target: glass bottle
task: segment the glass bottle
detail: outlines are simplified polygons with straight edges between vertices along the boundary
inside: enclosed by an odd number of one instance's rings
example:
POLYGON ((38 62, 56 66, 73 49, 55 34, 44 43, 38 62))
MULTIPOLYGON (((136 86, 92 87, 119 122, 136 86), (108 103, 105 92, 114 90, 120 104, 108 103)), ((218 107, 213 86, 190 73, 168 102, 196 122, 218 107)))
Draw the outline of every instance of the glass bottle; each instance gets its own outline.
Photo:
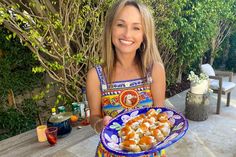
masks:
POLYGON ((54 106, 51 110, 52 116, 56 115, 56 108, 54 106))
POLYGON ((84 105, 85 120, 85 122, 88 126, 89 123, 90 115, 90 108, 89 108, 86 94, 86 89, 84 88, 82 88, 82 98, 84 105))
POLYGON ((80 118, 83 119, 85 118, 85 106, 84 102, 79 102, 78 104, 80 108, 80 118))
POLYGON ((81 115, 84 120, 86 117, 86 112, 85 111, 88 106, 86 94, 86 88, 83 87, 82 90, 82 101, 80 105, 81 105, 81 115))
POLYGON ((58 109, 58 113, 62 113, 65 112, 65 106, 59 106, 58 109))
POLYGON ((80 107, 78 103, 77 102, 73 102, 72 105, 72 114, 77 116, 79 118, 81 116, 80 113, 80 107))
POLYGON ((79 123, 79 121, 78 121, 80 117, 80 107, 78 103, 77 102, 73 102, 71 106, 72 107, 71 112, 72 110, 72 115, 70 121, 71 121, 71 125, 74 127, 78 125, 79 123))
POLYGON ((57 118, 56 108, 54 107, 52 108, 51 109, 51 115, 48 119, 47 122, 47 126, 53 126, 53 124, 51 122, 55 121, 57 118))
POLYGON ((88 108, 88 103, 86 93, 86 88, 83 87, 82 90, 82 100, 85 106, 84 105, 84 109, 88 108))
POLYGON ((87 124, 90 124, 90 109, 89 108, 85 108, 85 114, 86 118, 85 119, 87 124))

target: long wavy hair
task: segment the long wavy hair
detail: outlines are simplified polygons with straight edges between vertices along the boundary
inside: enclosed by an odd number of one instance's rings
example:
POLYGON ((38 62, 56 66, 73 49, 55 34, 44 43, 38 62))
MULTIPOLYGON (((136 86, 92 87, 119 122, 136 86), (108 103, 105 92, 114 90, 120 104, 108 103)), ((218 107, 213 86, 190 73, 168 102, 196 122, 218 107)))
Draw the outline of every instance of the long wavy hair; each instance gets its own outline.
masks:
POLYGON ((135 0, 121 0, 117 2, 108 10, 108 11, 106 15, 105 24, 103 32, 102 44, 103 62, 103 69, 108 82, 111 83, 112 81, 112 74, 115 64, 117 60, 114 46, 112 42, 112 29, 114 22, 114 20, 122 9, 126 6, 130 5, 136 7, 139 11, 141 15, 141 20, 144 32, 143 42, 142 43, 140 47, 136 52, 136 58, 138 59, 138 63, 142 71, 142 75, 145 76, 149 68, 155 63, 159 63, 163 64, 157 47, 155 35, 155 29, 153 17, 147 7, 141 3, 135 0))

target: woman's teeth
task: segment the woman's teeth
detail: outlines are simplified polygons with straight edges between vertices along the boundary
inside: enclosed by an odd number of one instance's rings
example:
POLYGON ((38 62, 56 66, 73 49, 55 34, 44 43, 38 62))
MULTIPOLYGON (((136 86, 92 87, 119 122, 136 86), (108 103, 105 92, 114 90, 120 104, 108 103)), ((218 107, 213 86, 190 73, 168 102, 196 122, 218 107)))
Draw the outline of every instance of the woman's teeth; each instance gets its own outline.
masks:
POLYGON ((131 45, 133 42, 125 40, 120 40, 120 41, 122 44, 131 45))

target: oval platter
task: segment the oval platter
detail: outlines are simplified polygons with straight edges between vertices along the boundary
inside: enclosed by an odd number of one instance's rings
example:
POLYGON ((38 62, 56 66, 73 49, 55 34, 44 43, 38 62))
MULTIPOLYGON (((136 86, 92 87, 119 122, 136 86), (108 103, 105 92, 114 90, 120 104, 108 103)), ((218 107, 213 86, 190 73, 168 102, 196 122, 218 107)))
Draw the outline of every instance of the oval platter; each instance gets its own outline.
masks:
POLYGON ((125 156, 138 156, 145 155, 159 151, 173 144, 182 138, 185 134, 188 129, 188 122, 186 118, 180 113, 172 109, 164 107, 151 107, 154 109, 159 113, 166 112, 168 116, 169 121, 171 121, 173 125, 173 126, 169 135, 162 141, 153 146, 152 148, 147 151, 134 152, 130 152, 120 149, 119 146, 121 139, 118 134, 118 132, 126 122, 140 114, 145 114, 150 108, 142 108, 131 110, 133 111, 124 112, 116 117, 112 120, 109 123, 102 131, 100 135, 101 142, 106 149, 111 153, 116 155, 125 156))

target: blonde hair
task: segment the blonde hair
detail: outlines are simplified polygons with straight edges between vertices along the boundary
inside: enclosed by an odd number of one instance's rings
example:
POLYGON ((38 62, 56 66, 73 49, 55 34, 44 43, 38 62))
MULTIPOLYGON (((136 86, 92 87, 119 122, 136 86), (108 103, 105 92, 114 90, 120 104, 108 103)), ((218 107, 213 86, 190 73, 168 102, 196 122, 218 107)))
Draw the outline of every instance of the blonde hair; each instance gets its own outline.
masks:
POLYGON ((157 46, 155 36, 155 30, 154 21, 152 16, 150 12, 146 6, 140 3, 135 0, 121 0, 116 3, 108 11, 106 15, 104 30, 103 35, 103 45, 102 43, 103 49, 103 68, 108 82, 111 83, 112 72, 115 64, 116 63, 116 59, 114 46, 112 43, 112 28, 114 20, 120 11, 126 6, 130 5, 136 7, 139 11, 141 15, 142 24, 144 32, 143 42, 141 48, 136 52, 136 56, 137 56, 139 60, 138 62, 140 67, 142 71, 142 75, 144 76, 146 75, 149 68, 155 63, 162 63, 162 62, 157 46))

